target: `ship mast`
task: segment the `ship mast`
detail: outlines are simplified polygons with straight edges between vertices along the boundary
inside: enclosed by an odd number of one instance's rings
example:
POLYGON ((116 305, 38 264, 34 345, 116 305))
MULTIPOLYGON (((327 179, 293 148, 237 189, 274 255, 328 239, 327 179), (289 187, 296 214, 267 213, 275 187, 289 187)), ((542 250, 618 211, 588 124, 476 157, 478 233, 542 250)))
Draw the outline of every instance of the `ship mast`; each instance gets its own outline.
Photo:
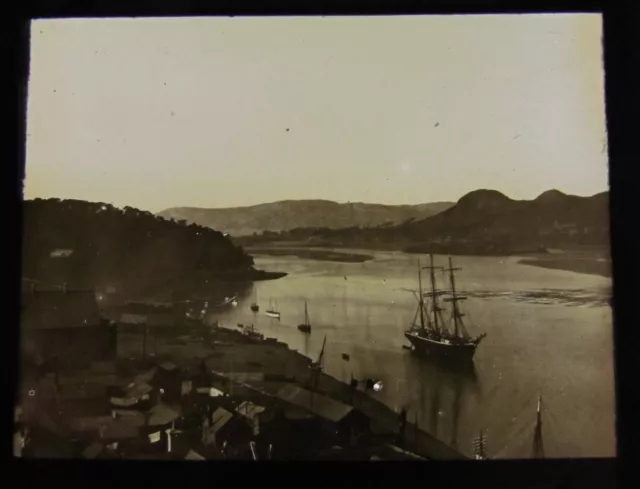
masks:
POLYGON ((424 303, 424 299, 422 287, 421 274, 420 261, 418 258, 418 271, 419 293, 419 300, 420 322, 421 330, 425 331, 424 303))
POLYGON ((433 317, 434 327, 435 331, 440 332, 440 327, 438 319, 439 315, 440 309, 437 302, 437 296, 442 293, 436 290, 435 273, 435 269, 442 269, 442 267, 435 267, 433 264, 433 256, 434 255, 430 254, 430 266, 422 267, 430 270, 431 293, 424 294, 432 298, 433 317))
POLYGON ((544 450, 542 434, 542 401, 541 396, 538 396, 536 419, 536 425, 534 435, 533 445, 532 450, 532 458, 542 459, 544 458, 544 450))
POLYGON ((324 354, 326 342, 326 335, 325 335, 320 353, 317 361, 315 364, 317 369, 321 371, 323 369, 324 365, 324 354))
POLYGON ((465 315, 460 312, 458 305, 458 301, 465 300, 466 297, 457 295, 455 285, 455 279, 454 272, 462 269, 458 268, 454 268, 452 264, 452 259, 449 255, 449 268, 444 270, 445 272, 449 272, 452 297, 445 299, 446 302, 452 302, 453 306, 453 312, 452 310, 454 325, 454 333, 456 337, 460 337, 461 328, 465 337, 464 326, 462 322, 462 317, 465 315))
POLYGON ((314 397, 314 393, 317 389, 321 373, 322 373, 324 365, 324 353, 326 342, 326 335, 325 335, 320 353, 316 362, 312 362, 310 366, 311 370, 311 386, 312 384, 310 404, 313 408, 314 397))
POLYGON ((475 456, 476 460, 482 460, 486 459, 486 439, 482 430, 480 430, 479 437, 475 438, 473 442, 474 452, 475 450, 475 456))
POLYGON ((307 305, 307 301, 305 301, 305 316, 304 323, 305 325, 309 325, 309 321, 307 305))

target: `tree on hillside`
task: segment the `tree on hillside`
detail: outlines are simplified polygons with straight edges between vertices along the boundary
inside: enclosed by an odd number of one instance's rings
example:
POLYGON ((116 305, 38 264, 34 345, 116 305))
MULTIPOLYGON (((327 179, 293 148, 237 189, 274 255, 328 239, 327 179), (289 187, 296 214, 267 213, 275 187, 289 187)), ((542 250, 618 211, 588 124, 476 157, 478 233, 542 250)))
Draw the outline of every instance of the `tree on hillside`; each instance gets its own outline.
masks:
POLYGON ((140 284, 171 280, 187 280, 197 273, 207 273, 244 271, 253 265, 253 259, 219 232, 206 227, 166 220, 131 207, 119 209, 108 204, 69 200, 40 199, 24 202, 23 251, 23 275, 58 282, 62 280, 91 284, 124 280, 140 284), (70 249, 74 251, 70 258, 53 258, 50 253, 57 249, 70 249))

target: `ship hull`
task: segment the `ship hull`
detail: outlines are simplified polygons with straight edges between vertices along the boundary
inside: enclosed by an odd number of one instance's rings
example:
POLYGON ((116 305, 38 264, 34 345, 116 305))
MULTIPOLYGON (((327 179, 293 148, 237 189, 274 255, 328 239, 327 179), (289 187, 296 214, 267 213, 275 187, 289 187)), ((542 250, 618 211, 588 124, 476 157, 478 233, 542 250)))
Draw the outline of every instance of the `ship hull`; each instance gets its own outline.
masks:
POLYGON ((266 316, 278 319, 280 319, 280 313, 278 312, 266 311, 265 314, 266 316))
POLYGON ((426 358, 431 358, 438 360, 457 362, 472 362, 477 347, 477 343, 456 344, 448 344, 407 332, 405 332, 405 336, 410 342, 415 353, 420 356, 426 358))
POLYGON ((297 326, 297 328, 302 332, 306 333, 310 333, 311 331, 311 325, 303 324, 297 326))

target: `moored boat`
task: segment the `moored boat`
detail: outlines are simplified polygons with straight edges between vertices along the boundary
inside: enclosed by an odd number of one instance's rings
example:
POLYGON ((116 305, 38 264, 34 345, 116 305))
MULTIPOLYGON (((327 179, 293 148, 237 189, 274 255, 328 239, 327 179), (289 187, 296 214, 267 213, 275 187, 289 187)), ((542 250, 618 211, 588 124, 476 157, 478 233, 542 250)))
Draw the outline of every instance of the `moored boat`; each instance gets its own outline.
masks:
POLYGON ((280 313, 277 309, 277 302, 275 305, 271 305, 271 300, 270 302, 270 307, 265 312, 266 315, 273 318, 280 319, 280 313))
POLYGON ((304 317, 304 322, 298 325, 297 328, 302 332, 306 333, 310 333, 311 331, 311 326, 308 313, 307 303, 305 300, 304 317))
POLYGON ((257 292, 254 287, 254 300, 250 306, 250 310, 254 312, 258 312, 259 311, 259 307, 257 299, 257 292))
POLYGON ((430 254, 430 266, 423 268, 430 269, 431 289, 428 293, 423 293, 420 266, 418 271, 419 291, 413 291, 418 301, 418 307, 411 326, 404 334, 411 344, 412 350, 421 356, 441 360, 452 361, 456 363, 471 361, 479 344, 486 335, 482 334, 476 337, 471 337, 468 333, 462 319, 464 315, 459 311, 458 302, 466 299, 466 297, 458 295, 456 290, 454 272, 460 269, 453 268, 451 257, 449 257, 449 268, 435 267, 433 263, 433 256, 430 254), (450 291, 436 290, 435 269, 449 273, 450 283, 450 291), (448 325, 442 315, 444 308, 440 306, 438 298, 444 295, 450 295, 443 301, 452 303, 451 320, 452 325, 448 325), (423 298, 429 298, 428 304, 423 298))

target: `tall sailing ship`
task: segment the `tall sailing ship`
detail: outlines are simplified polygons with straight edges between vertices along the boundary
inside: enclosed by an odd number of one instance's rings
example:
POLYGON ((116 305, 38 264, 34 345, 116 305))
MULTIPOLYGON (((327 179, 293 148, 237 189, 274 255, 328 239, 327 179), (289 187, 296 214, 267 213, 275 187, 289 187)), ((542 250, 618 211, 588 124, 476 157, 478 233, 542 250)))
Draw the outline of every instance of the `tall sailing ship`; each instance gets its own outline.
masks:
POLYGON ((421 356, 444 360, 451 360, 455 362, 471 361, 479 344, 487 334, 483 334, 472 338, 467 331, 463 319, 464 314, 459 309, 458 302, 466 299, 466 297, 458 295, 456 290, 454 272, 461 269, 453 268, 451 256, 449 259, 449 268, 435 267, 433 261, 433 255, 430 255, 430 266, 422 268, 429 269, 431 290, 423 293, 421 266, 418 267, 418 291, 411 290, 416 296, 418 307, 410 328, 405 332, 405 336, 411 344, 411 349, 421 356), (436 270, 449 273, 450 285, 450 290, 437 290, 435 274, 436 270), (442 313, 446 310, 438 301, 443 296, 443 302, 448 302, 452 304, 450 321, 445 321, 442 313))

